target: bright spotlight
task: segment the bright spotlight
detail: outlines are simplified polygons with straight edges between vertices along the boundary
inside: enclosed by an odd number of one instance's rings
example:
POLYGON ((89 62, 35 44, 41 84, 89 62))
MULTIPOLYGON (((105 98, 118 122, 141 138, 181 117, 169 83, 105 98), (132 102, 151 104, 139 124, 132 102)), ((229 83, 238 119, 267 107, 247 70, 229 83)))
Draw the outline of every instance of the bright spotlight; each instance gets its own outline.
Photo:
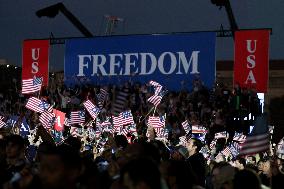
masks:
POLYGON ((7 68, 10 66, 8 63, 7 68))

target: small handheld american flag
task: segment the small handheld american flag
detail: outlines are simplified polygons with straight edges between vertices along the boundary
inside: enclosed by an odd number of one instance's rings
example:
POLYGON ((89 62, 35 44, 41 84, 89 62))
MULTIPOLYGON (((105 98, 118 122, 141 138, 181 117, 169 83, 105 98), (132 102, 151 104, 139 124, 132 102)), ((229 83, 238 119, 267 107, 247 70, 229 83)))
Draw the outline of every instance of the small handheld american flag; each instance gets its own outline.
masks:
POLYGON ((150 85, 154 87, 154 91, 155 95, 157 95, 161 92, 162 88, 162 84, 161 86, 158 82, 154 81, 151 80, 149 83, 150 85))
POLYGON ((26 103, 25 107, 31 110, 36 112, 41 113, 49 109, 50 106, 51 105, 46 102, 35 97, 30 97, 28 100, 27 105, 26 103))
POLYGON ((35 77, 31 79, 22 80, 22 94, 28 94, 36 92, 41 90, 42 84, 42 77, 35 77))
POLYGON ((3 121, 4 117, 0 116, 0 128, 7 126, 5 125, 7 124, 3 121))
POLYGON ((88 100, 83 103, 84 105, 84 106, 90 114, 93 119, 95 120, 97 116, 100 112, 100 109, 96 106, 89 100, 88 100))
POLYGON ((132 117, 131 111, 125 111, 121 113, 120 112, 119 116, 114 116, 112 117, 113 121, 114 127, 121 127, 119 126, 134 124, 133 115, 132 117))
POLYGON ((207 133, 207 129, 205 127, 197 125, 192 125, 192 134, 206 134, 207 133))
POLYGON ((215 133, 215 137, 213 138, 217 139, 224 138, 229 138, 229 133, 228 133, 225 131, 221 132, 215 133))
POLYGON ((43 112, 39 117, 39 120, 42 124, 45 129, 51 129, 53 127, 55 120, 55 116, 54 114, 47 111, 43 112))
POLYGON ((246 138, 246 136, 241 133, 239 133, 235 132, 233 139, 233 141, 236 141, 240 143, 244 143, 246 138))
POLYGON ((155 94, 147 99, 148 101, 154 104, 154 106, 156 106, 157 107, 160 103, 163 97, 167 92, 168 91, 165 90, 161 91, 157 94, 155 94))
POLYGON ((191 127, 188 121, 186 119, 183 123, 182 121, 182 125, 187 135, 191 130, 191 127))
POLYGON ((97 96, 98 101, 98 105, 100 108, 101 110, 103 107, 103 105, 106 98, 108 94, 108 93, 105 89, 101 88, 100 91, 100 92, 97 96))
POLYGON ((83 111, 72 111, 70 115, 70 124, 83 124, 85 121, 85 112, 83 111))
POLYGON ((147 125, 150 125, 154 128, 158 128, 165 127, 165 115, 157 117, 155 116, 149 116, 148 120, 147 125))

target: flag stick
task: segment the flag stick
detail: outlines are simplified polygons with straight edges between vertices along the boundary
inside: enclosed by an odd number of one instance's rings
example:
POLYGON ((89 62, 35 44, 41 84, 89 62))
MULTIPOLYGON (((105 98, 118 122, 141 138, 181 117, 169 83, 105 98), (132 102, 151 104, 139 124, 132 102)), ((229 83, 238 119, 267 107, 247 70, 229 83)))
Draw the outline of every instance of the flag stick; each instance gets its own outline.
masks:
POLYGON ((154 108, 153 106, 146 115, 139 123, 140 123, 146 119, 146 118, 151 112, 154 108))
POLYGON ((154 117, 156 110, 156 105, 154 109, 153 115, 154 117))
POLYGON ((41 88, 38 93, 38 100, 40 98, 41 90, 41 88))

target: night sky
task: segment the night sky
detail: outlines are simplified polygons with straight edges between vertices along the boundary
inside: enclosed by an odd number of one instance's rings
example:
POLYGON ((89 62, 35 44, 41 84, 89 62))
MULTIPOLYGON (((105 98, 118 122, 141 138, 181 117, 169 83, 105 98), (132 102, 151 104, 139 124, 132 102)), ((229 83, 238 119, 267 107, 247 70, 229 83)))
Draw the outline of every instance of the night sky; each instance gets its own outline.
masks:
MULTIPOLYGON (((206 31, 218 30, 222 24, 225 30, 230 28, 226 12, 224 8, 220 10, 208 0, 91 0, 77 1, 73 0, 59 1, 50 0, 48 1, 26 0, 0 0, 0 31, 1 35, 0 50, 0 59, 4 58, 14 65, 21 65, 21 53, 23 40, 28 39, 33 39, 48 38, 52 32, 55 37, 84 37, 61 13, 52 19, 46 17, 38 18, 34 13, 40 9, 61 2, 95 35, 103 35, 106 27, 106 22, 105 15, 113 15, 124 19, 124 21, 119 23, 117 27, 114 31, 116 35, 164 33, 179 32, 206 31)), ((232 8, 238 25, 240 29, 258 28, 273 28, 273 34, 271 35, 270 50, 270 59, 284 59, 284 16, 283 12, 284 4, 284 0, 231 0, 232 8)), ((233 38, 217 38, 216 55, 217 60, 233 60, 233 38)), ((50 71, 63 70, 64 54, 64 45, 52 45, 50 52, 50 71)))

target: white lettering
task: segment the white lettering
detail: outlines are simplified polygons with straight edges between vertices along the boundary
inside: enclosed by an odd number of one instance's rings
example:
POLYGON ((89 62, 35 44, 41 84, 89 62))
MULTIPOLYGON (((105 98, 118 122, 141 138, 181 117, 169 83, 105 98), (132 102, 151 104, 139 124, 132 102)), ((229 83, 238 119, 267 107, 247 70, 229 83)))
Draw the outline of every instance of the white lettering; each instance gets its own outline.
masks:
POLYGON ((32 68, 31 72, 34 74, 35 74, 39 71, 38 62, 37 60, 39 59, 40 49, 41 48, 32 48, 32 58, 33 62, 32 64, 32 68))
POLYGON ((253 53, 256 51, 256 46, 257 40, 254 40, 254 49, 252 49, 252 45, 251 44, 252 40, 247 40, 247 48, 248 52, 253 53))
POLYGON ((157 66, 157 60, 155 56, 153 55, 155 54, 149 53, 140 53, 141 57, 141 71, 140 75, 147 75, 152 74, 155 70, 157 66), (147 57, 149 57, 151 61, 150 62, 150 66, 151 66, 149 71, 147 73, 147 57))
POLYGON ((109 75, 121 75, 122 73, 122 69, 120 69, 119 74, 116 74, 115 71, 115 67, 119 67, 120 66, 120 62, 121 62, 123 56, 121 55, 123 54, 111 54, 109 55, 110 57, 110 71, 109 75), (116 57, 120 59, 117 61, 116 62, 116 57))
POLYGON ((255 84, 256 82, 255 78, 253 74, 252 70, 250 70, 247 78, 245 83, 247 84, 249 82, 255 84))
POLYGON ((174 54, 170 52, 165 52, 163 53, 162 53, 158 60, 158 67, 161 73, 166 75, 169 74, 173 73, 174 69, 175 70, 177 63, 177 62, 176 58, 174 54), (167 72, 165 71, 164 66, 164 60, 166 55, 169 55, 170 56, 170 60, 172 60, 168 63, 170 63, 170 70, 167 72))
MULTIPOLYGON (((138 53, 131 53, 129 54, 125 54, 125 71, 124 75, 129 75, 131 74, 130 69, 131 66, 135 67, 135 60, 137 61, 138 57, 138 53), (135 59, 134 61, 131 61, 131 57, 134 57, 135 59)), ((133 73, 137 73, 138 72, 138 68, 135 68, 137 69, 133 71, 133 73)))
POLYGON ((190 66, 192 62, 192 69, 190 73, 193 74, 197 74, 199 73, 198 68, 198 55, 200 51, 193 51, 192 53, 189 61, 187 61, 186 57, 184 52, 177 52, 179 56, 178 69, 177 75, 178 74, 184 74, 181 71, 181 64, 182 64, 184 71, 185 69, 185 74, 187 74, 190 66))
POLYGON ((56 121, 58 126, 61 127, 62 127, 61 121, 60 120, 60 116, 57 116, 56 121))
POLYGON ((88 62, 85 63, 85 57, 90 63, 91 57, 91 55, 78 55, 79 59, 79 72, 77 76, 85 76, 84 72, 83 68, 84 70, 84 67, 88 68, 88 62))
POLYGON ((32 49, 32 59, 34 60, 38 60, 39 58, 39 54, 40 48, 35 48, 37 49, 33 48, 32 49), (37 50, 37 54, 36 52, 37 50))
MULTIPOLYGON (((186 56, 185 52, 163 52, 157 57, 152 53, 136 53, 114 54, 110 54, 106 55, 102 54, 78 55, 79 64, 79 70, 77 76, 85 76, 90 63, 92 64, 92 72, 91 76, 95 76, 95 75, 100 73, 104 76, 108 75, 112 76, 117 75, 130 75, 133 73, 139 73, 139 75, 149 75, 155 72, 158 67, 160 73, 165 75, 172 74, 199 74, 198 65, 199 55, 200 51, 193 51, 186 56)), ((253 68, 255 65, 254 58, 253 54, 247 59, 250 64, 246 65, 250 68, 253 68)), ((34 63, 33 68, 34 72, 38 70, 37 63, 34 63)))
POLYGON ((28 131, 25 126, 24 123, 21 123, 21 128, 19 129, 23 132, 28 132, 28 131))
POLYGON ((254 68, 255 66, 255 55, 251 55, 247 56, 247 68, 254 68))
POLYGON ((35 74, 39 71, 38 62, 33 62, 32 65, 32 73, 35 74))
POLYGON ((107 74, 103 66, 105 65, 106 61, 106 57, 103 55, 92 55, 93 59, 93 72, 92 76, 96 75, 98 73, 98 69, 99 69, 102 75, 107 75, 107 74), (101 60, 100 62, 98 61, 101 60))

